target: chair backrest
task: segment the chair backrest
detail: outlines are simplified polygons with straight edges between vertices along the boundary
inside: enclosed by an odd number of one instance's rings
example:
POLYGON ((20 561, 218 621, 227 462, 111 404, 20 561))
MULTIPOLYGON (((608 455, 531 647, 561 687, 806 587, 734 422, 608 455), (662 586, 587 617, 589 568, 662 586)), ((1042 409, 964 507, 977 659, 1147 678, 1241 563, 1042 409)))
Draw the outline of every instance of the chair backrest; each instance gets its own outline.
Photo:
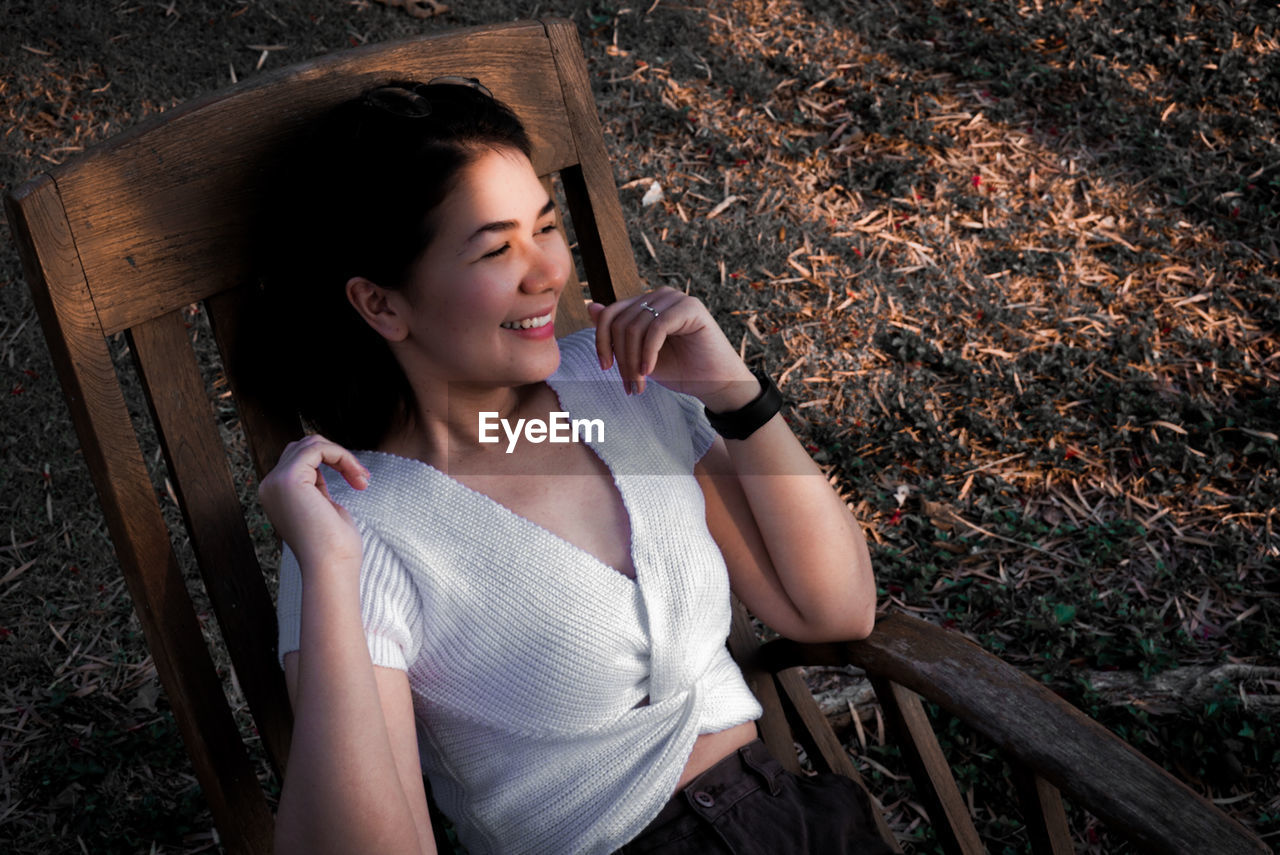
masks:
MULTIPOLYGON (((231 366, 239 305, 253 280, 250 226, 275 149, 324 110, 382 81, 473 75, 522 116, 534 144, 534 168, 548 182, 558 175, 577 240, 580 262, 594 299, 603 302, 639 291, 638 278, 576 31, 567 20, 479 28, 346 51, 282 70, 172 111, 17 189, 5 200, 40 318, 148 645, 224 844, 230 852, 269 852, 273 819, 206 646, 112 360, 109 338, 126 333, 206 590, 266 753, 279 773, 285 767, 293 722, 282 676, 275 661, 276 619, 183 313, 188 305, 203 301, 225 366, 231 366)), ((274 464, 283 445, 302 433, 295 417, 252 395, 228 372, 239 415, 259 477, 274 464)), ((563 334, 588 322, 580 290, 568 288, 559 314, 556 332, 563 334)))

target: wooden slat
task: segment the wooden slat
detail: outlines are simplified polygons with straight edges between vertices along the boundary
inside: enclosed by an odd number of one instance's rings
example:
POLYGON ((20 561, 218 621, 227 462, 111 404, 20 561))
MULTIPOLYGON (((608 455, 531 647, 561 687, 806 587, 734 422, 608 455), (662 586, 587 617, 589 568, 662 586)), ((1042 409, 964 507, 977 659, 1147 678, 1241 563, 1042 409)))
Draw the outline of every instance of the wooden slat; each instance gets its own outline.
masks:
POLYGON ((795 714, 789 717, 793 730, 807 751, 816 770, 841 774, 853 780, 865 794, 870 807, 871 816, 879 835, 895 853, 902 850, 885 819, 878 799, 866 784, 814 699, 798 669, 789 669, 775 674, 775 679, 782 691, 786 708, 795 714))
POLYGON ((798 669, 789 669, 774 675, 784 698, 797 739, 805 749, 817 771, 839 773, 856 780, 861 780, 850 759, 814 700, 798 669))
POLYGON ((873 676, 872 682, 886 720, 893 731, 916 785, 917 794, 929 813, 937 839, 949 855, 980 855, 985 851, 918 695, 886 679, 873 676))
POLYGON ((544 27, 533 22, 357 48, 256 77, 240 86, 176 109, 53 171, 70 215, 71 227, 105 332, 111 334, 250 280, 249 212, 257 209, 257 191, 277 149, 326 108, 389 78, 426 80, 451 73, 478 77, 524 119, 535 145, 534 164, 539 174, 557 171, 576 161, 577 144, 570 132, 544 27))
POLYGON ((561 337, 591 325, 591 321, 588 310, 580 295, 582 291, 582 285, 572 280, 561 295, 557 309, 555 324, 555 337, 561 337))
POLYGON ((26 276, 125 578, 163 687, 227 850, 234 853, 270 852, 272 818, 232 718, 190 602, 137 441, 56 188, 49 178, 40 178, 6 198, 6 210, 24 262, 26 276))
MULTIPOLYGON (((591 325, 589 313, 581 297, 583 286, 577 279, 576 272, 571 272, 569 281, 561 295, 557 307, 554 330, 557 338, 562 337, 591 325)), ((563 217, 563 213, 557 204, 556 212, 556 226, 562 238, 568 243, 568 238, 563 217)), ((539 176, 544 189, 553 200, 556 198, 554 185, 551 175, 539 176)))
POLYGON ((545 22, 547 36, 562 86, 563 101, 573 135, 578 166, 561 170, 561 177, 583 260, 586 275, 594 300, 604 303, 638 294, 643 290, 632 252, 617 191, 576 29, 570 21, 557 19, 545 22))
POLYGON ((852 664, 904 686, 936 703, 993 741, 997 747, 1053 784, 1068 798, 1144 849, 1155 851, 1266 853, 1265 844, 1205 799, 1045 687, 956 633, 901 614, 879 619, 874 633, 866 641, 804 646, 790 641, 770 642, 759 653, 768 668, 778 670, 799 665, 852 664))
POLYGON ((1038 855, 1070 855, 1075 852, 1065 811, 1059 791, 1054 786, 1020 764, 1013 763, 1014 783, 1021 806, 1033 854, 1038 855))
POLYGON ((275 657, 277 638, 275 610, 259 567, 191 342, 179 311, 138 325, 129 331, 131 346, 202 576, 236 673, 270 758, 283 776, 292 730, 292 719, 283 676, 275 657))
MULTIPOLYGON (((741 669, 748 686, 759 700, 764 711, 757 723, 761 738, 770 752, 788 770, 797 773, 802 771, 795 749, 791 718, 787 713, 787 704, 778 690, 778 683, 770 672, 762 668, 757 653, 760 648, 746 608, 734 596, 731 601, 733 616, 728 644, 731 653, 741 669)), ((834 746, 834 755, 844 760, 814 756, 818 747, 805 746, 819 769, 826 765, 825 770, 845 774, 861 786, 867 797, 878 833, 894 852, 901 852, 900 846, 884 818, 878 800, 866 787, 824 719, 829 739, 822 741, 828 751, 834 746)), ((784 682, 788 696, 793 692, 803 692, 801 704, 810 711, 809 715, 822 716, 799 675, 793 674, 794 679, 784 682)), ((794 710, 798 706, 791 700, 790 704, 794 710)))
POLYGON ((789 771, 799 773, 801 769, 785 713, 772 675, 758 666, 755 655, 759 647, 747 610, 735 597, 731 597, 731 606, 733 615, 728 643, 730 652, 742 671, 745 681, 763 708, 763 715, 757 722, 760 737, 773 756, 789 771))
POLYGON ((581 168, 571 167, 560 173, 578 242, 579 250, 592 299, 597 302, 607 305, 615 300, 641 293, 643 289, 640 284, 638 271, 630 282, 621 276, 616 284, 605 255, 600 233, 592 218, 591 199, 581 168))

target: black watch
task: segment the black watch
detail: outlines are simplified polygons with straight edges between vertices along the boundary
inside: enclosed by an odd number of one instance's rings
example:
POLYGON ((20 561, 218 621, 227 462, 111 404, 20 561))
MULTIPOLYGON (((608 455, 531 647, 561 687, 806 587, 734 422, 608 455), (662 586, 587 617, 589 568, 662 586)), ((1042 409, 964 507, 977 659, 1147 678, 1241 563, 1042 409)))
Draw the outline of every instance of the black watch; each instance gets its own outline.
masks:
POLYGON ((745 440, 780 411, 783 401, 782 395, 770 377, 761 369, 753 368, 752 373, 761 384, 761 393, 748 404, 736 410, 724 413, 717 413, 704 406, 706 416, 711 426, 724 438, 730 440, 745 440))

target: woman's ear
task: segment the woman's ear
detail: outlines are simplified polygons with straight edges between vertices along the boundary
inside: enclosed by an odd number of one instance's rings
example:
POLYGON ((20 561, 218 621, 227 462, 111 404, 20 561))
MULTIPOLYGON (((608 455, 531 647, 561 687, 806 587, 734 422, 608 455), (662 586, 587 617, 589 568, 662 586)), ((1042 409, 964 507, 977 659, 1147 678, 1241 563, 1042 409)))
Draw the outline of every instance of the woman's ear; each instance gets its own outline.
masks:
POLYGON ((407 324, 397 311, 393 293, 363 277, 357 276, 348 280, 345 289, 348 300, 369 326, 390 342, 402 341, 408 334, 407 324))

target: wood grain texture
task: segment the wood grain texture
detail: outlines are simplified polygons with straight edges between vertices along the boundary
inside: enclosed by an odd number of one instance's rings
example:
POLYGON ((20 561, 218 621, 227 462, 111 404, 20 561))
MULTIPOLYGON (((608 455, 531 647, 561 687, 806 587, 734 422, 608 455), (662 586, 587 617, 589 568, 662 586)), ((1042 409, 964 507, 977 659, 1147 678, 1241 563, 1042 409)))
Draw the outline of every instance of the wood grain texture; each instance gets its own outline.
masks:
POLYGON ((276 662, 277 627, 275 610, 245 524, 244 516, 189 335, 179 312, 172 312, 133 327, 129 332, 131 347, 205 586, 241 686, 272 764, 283 774, 292 732, 292 718, 282 673, 276 662))
POLYGON ((134 432, 56 188, 50 179, 39 179, 6 199, 6 207, 49 347, 134 605, 166 695, 227 850, 235 853, 270 852, 272 818, 237 731, 184 584, 134 432))
POLYGON ((748 612, 737 598, 733 596, 731 603, 733 616, 727 644, 731 654, 742 670, 745 681, 763 708, 763 716, 757 722, 760 737, 773 756, 789 771, 800 773, 801 768, 785 712, 772 675, 759 666, 756 656, 759 646, 748 612))
POLYGON ((805 749, 816 771, 838 773, 855 780, 861 780, 843 747, 832 730, 829 723, 813 699, 798 668, 776 673, 774 677, 791 713, 792 728, 796 733, 796 738, 805 749))
POLYGON ((641 293, 644 289, 638 274, 614 180, 576 28, 568 20, 550 20, 544 23, 562 89, 563 100, 575 146, 578 166, 562 171, 562 178, 593 299, 605 303, 641 293))
POLYGON ((555 67, 544 29, 537 22, 463 31, 340 52, 260 77, 217 95, 179 108, 53 171, 102 323, 107 335, 242 283, 250 278, 247 212, 256 210, 259 190, 277 149, 328 107, 392 78, 426 80, 451 73, 477 77, 521 116, 534 143, 534 165, 539 174, 557 171, 576 160, 578 146, 569 129, 555 67))
POLYGON ((1032 851, 1036 855, 1070 855, 1075 851, 1061 796, 1057 788, 1021 764, 1013 763, 1013 780, 1030 839, 1032 851))
POLYGON ((932 821, 936 837, 948 855, 983 855, 985 851, 918 695, 887 679, 872 676, 872 683, 883 712, 916 784, 916 795, 924 804, 932 821))
MULTIPOLYGON (((591 325, 590 315, 581 297, 584 286, 577 279, 576 272, 571 272, 569 281, 562 292, 557 305, 554 330, 557 338, 585 328, 591 325)), ((556 227, 562 238, 569 244, 563 213, 557 204, 556 212, 556 227)), ((544 175, 539 178, 545 190, 552 199, 556 199, 554 181, 551 175, 544 175)))
POLYGON ((873 634, 865 641, 807 646, 788 641, 772 642, 761 650, 761 659, 773 670, 808 664, 852 664, 915 691, 949 711, 994 742, 1003 751, 1056 786, 1073 803, 1084 808, 1143 849, 1151 852, 1266 853, 1265 844, 1185 785, 1039 683, 957 634, 901 614, 880 619, 873 634))

